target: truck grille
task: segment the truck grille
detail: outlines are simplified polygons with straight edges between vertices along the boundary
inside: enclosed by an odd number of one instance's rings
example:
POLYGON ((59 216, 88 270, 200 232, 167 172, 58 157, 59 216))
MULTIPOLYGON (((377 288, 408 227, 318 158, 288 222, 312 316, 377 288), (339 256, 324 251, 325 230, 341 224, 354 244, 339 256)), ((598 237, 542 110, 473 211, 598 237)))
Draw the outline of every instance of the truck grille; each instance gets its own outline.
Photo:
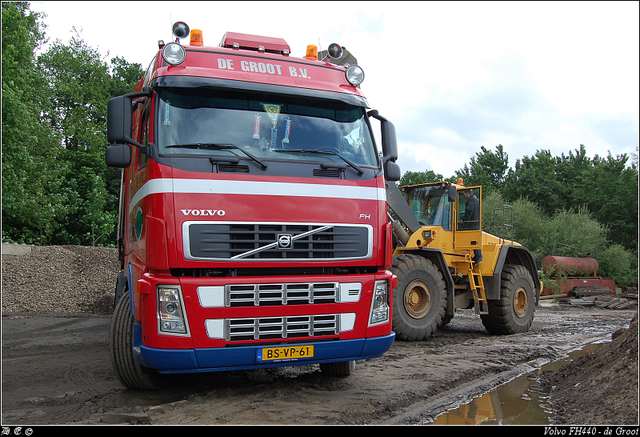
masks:
POLYGON ((333 282, 329 283, 307 283, 285 284, 257 284, 227 285, 228 306, 234 307, 249 306, 294 305, 328 303, 334 303, 338 301, 339 295, 339 284, 333 282))
POLYGON ((272 261, 332 260, 366 259, 372 257, 373 243, 372 227, 367 225, 337 225, 291 224, 237 223, 185 222, 183 228, 184 254, 187 259, 196 260, 245 261, 267 260, 272 261))
POLYGON ((337 335, 339 331, 338 315, 332 314, 327 315, 318 315, 275 317, 253 318, 231 319, 226 320, 226 336, 228 341, 259 340, 268 339, 278 339, 302 337, 310 337, 332 335, 337 335))

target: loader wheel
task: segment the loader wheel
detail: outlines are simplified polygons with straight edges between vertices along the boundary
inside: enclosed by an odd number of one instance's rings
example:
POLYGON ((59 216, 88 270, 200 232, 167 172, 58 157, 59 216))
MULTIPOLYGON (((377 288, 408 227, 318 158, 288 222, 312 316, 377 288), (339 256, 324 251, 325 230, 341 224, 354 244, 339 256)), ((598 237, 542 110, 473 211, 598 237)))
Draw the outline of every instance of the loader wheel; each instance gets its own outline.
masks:
POLYGON ((490 333, 500 335, 523 333, 528 331, 533 321, 535 305, 534 284, 530 273, 521 265, 509 265, 504 267, 501 277, 501 299, 488 301, 489 314, 481 316, 483 324, 490 333))
POLYGON ((147 368, 140 365, 133 357, 133 317, 130 311, 130 297, 128 292, 125 292, 116 304, 110 327, 110 352, 112 365, 120 382, 125 386, 131 389, 157 389, 162 388, 167 385, 168 378, 159 374, 156 370, 147 368))
POLYGON ((446 301, 446 290, 444 281, 441 273, 432 262, 416 255, 404 254, 395 257, 391 271, 398 276, 398 284, 393 293, 393 329, 396 333, 396 337, 401 340, 413 341, 426 339, 436 330, 441 323, 445 315, 446 301))

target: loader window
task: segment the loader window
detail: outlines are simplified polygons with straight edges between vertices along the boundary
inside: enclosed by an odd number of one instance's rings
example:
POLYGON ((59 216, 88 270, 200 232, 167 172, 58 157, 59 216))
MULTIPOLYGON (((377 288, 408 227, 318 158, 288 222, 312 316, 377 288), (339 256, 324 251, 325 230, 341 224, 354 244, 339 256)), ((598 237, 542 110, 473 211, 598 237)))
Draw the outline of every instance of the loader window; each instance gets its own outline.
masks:
POLYGON ((480 195, 478 187, 473 189, 463 189, 458 191, 458 230, 480 230, 480 201, 479 199, 480 195))
POLYGON ((435 186, 425 186, 405 189, 405 194, 415 216, 422 225, 442 226, 446 230, 451 230, 451 210, 452 206, 449 200, 447 189, 439 184, 435 186))

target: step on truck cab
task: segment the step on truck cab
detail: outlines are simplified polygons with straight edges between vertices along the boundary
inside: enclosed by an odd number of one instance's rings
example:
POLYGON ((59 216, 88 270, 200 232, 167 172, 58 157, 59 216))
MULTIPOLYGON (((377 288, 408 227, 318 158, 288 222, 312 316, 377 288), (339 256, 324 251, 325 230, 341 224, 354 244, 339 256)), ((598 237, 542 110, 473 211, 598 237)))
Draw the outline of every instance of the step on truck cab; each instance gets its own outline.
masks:
POLYGON ((395 335, 391 328, 391 294, 397 278, 388 270, 392 263, 392 231, 387 216, 385 181, 400 179, 394 126, 370 108, 359 86, 365 75, 353 56, 334 43, 320 60, 311 45, 305 58, 293 58, 285 40, 228 32, 217 47, 203 46, 202 33, 179 21, 174 26, 175 43, 159 43, 160 48, 134 92, 109 100, 107 165, 122 168, 118 242, 122 269, 118 275, 110 336, 112 361, 120 382, 131 389, 154 388, 165 384, 166 374, 239 370, 294 365, 320 364, 321 371, 334 375, 349 375, 354 361, 379 357, 391 346, 395 335), (190 45, 179 43, 191 33, 190 45), (374 134, 382 138, 379 150, 374 134))

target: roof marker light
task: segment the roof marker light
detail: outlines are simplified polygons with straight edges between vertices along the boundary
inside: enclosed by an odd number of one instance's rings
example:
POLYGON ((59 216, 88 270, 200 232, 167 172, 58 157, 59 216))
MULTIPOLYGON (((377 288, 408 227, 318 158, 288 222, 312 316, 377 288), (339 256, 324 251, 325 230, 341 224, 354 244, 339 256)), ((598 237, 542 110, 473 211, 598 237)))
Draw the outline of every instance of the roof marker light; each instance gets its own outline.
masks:
POLYGON ((308 45, 307 48, 305 58, 311 60, 317 60, 317 46, 313 45, 308 45))
POLYGON ((195 46, 203 46, 203 40, 202 31, 198 29, 194 29, 191 31, 190 40, 190 45, 195 46))

